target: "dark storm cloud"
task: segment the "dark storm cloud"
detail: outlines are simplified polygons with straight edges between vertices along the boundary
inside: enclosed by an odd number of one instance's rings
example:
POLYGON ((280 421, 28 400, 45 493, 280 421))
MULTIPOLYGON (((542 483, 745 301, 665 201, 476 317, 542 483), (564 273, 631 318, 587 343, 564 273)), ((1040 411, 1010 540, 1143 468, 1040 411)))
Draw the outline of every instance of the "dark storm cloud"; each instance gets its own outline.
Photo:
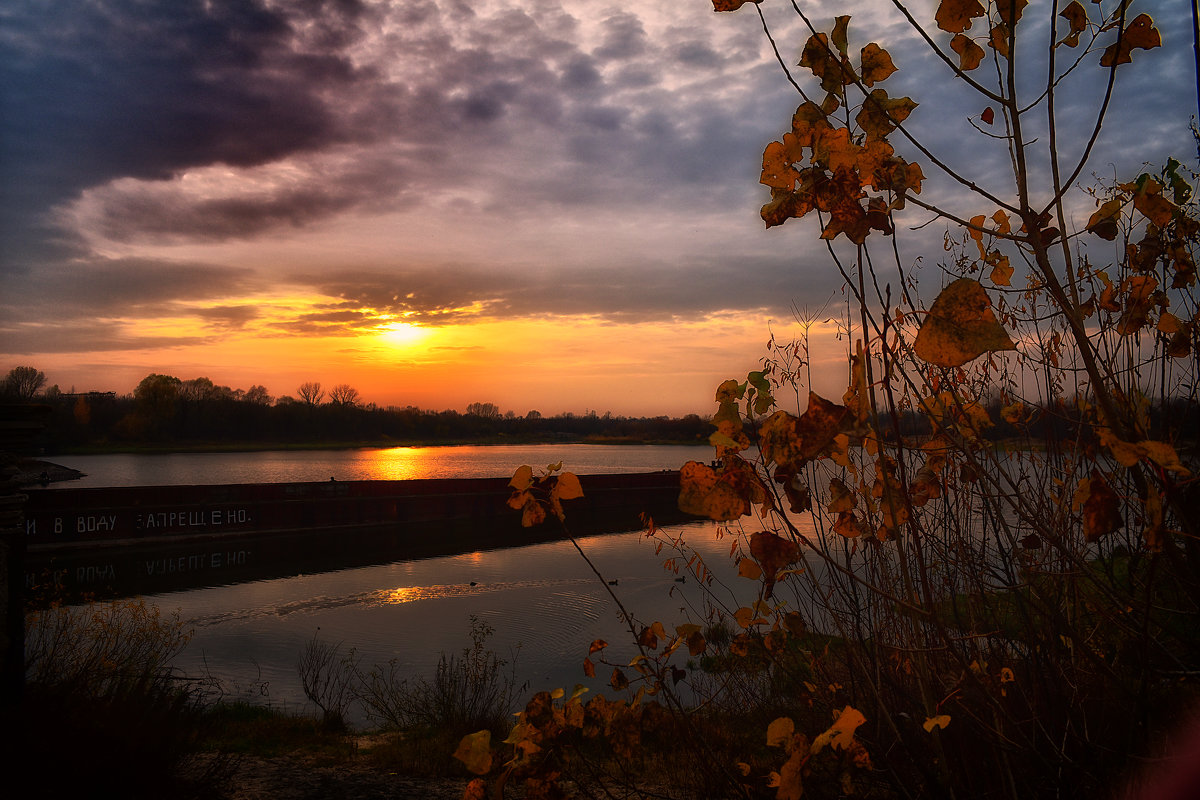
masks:
POLYGON ((87 193, 85 203, 77 208, 76 218, 94 232, 113 242, 153 242, 220 241, 247 238, 283 227, 300 228, 345 210, 385 201, 389 209, 395 210, 417 202, 408 194, 405 167, 387 159, 364 159, 347 164, 317 165, 300 177, 276 182, 264 180, 264 186, 256 188, 250 175, 243 180, 250 187, 218 197, 192 197, 177 181, 150 184, 118 182, 87 193))
POLYGON ((318 276, 292 276, 291 280, 326 295, 343 298, 343 302, 325 312, 297 317, 289 327, 293 330, 311 331, 326 324, 357 325, 379 313, 400 316, 406 321, 439 326, 477 318, 483 313, 489 318, 523 318, 556 315, 584 315, 617 322, 657 321, 692 318, 718 308, 765 310, 784 318, 795 299, 796 285, 803 279, 807 294, 826 298, 836 292, 841 280, 832 269, 820 275, 803 275, 794 256, 765 250, 744 255, 733 268, 723 256, 695 257, 682 266, 667 255, 647 256, 639 265, 577 268, 564 272, 504 274, 485 266, 455 265, 376 272, 349 270, 318 276), (723 299, 720 305, 712 303, 714 296, 723 299))
POLYGON ((51 324, 91 319, 166 316, 176 310, 179 302, 201 302, 240 295, 259 288, 251 270, 190 263, 169 263, 144 259, 99 259, 89 262, 72 262, 42 265, 37 271, 7 278, 5 282, 6 291, 0 301, 0 316, 8 322, 51 324))
POLYGON ((354 133, 322 97, 355 84, 359 74, 341 50, 357 38, 365 10, 356 2, 301 2, 270 9, 253 0, 210 3, 199 0, 147 3, 122 0, 83 4, 61 0, 7 3, 0 66, 0 117, 4 122, 3 158, 0 162, 0 237, 10 243, 53 205, 73 198, 80 190, 122 177, 162 179, 183 168, 219 163, 248 167, 353 138, 354 133))
POLYGON ((261 315, 261 311, 257 307, 249 305, 218 305, 205 308, 195 309, 192 313, 201 318, 207 320, 210 324, 220 328, 235 329, 241 328, 261 315))

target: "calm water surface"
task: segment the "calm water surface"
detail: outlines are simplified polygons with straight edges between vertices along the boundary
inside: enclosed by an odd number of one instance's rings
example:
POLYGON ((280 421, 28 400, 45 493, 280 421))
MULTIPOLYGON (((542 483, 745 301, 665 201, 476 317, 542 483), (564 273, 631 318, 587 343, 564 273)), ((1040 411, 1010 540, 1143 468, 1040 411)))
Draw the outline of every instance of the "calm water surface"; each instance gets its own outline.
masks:
MULTIPOLYGON (((668 628, 686 621, 704 621, 704 600, 694 576, 682 583, 662 566, 665 558, 640 532, 587 537, 578 543, 607 580, 600 582, 569 541, 367 567, 222 587, 169 593, 148 598, 166 612, 177 610, 195 634, 176 665, 189 675, 216 677, 228 694, 289 709, 310 711, 295 669, 306 644, 313 636, 354 649, 363 665, 384 664, 395 658, 405 675, 431 677, 440 653, 457 653, 469 644, 470 620, 473 615, 495 629, 489 645, 511 663, 519 683, 527 683, 531 691, 586 684, 595 692, 604 692, 611 668, 597 668, 598 680, 587 680, 581 668, 590 643, 598 637, 613 643, 607 655, 625 665, 635 653, 609 587, 631 613, 645 623, 661 620, 668 628)), ((729 584, 716 590, 735 608, 750 601, 757 585, 737 578, 728 563, 729 538, 718 538, 711 522, 677 527, 729 584)), ((353 721, 360 726, 367 721, 357 714, 353 721)))
MULTIPOLYGON (((609 589, 643 622, 663 621, 666 626, 704 619, 702 597, 695 577, 681 583, 662 564, 671 553, 656 554, 654 544, 637 532, 583 538, 579 543, 606 579, 599 581, 570 541, 388 564, 162 594, 146 598, 167 613, 177 611, 195 635, 176 665, 190 676, 214 678, 227 694, 296 711, 311 711, 296 673, 305 645, 313 636, 354 649, 362 664, 385 664, 393 658, 408 676, 431 676, 441 653, 457 653, 468 645, 472 615, 496 630, 488 644, 512 663, 517 679, 534 690, 585 683, 602 692, 612 668, 597 668, 600 680, 586 680, 581 667, 591 641, 601 637, 612 643, 609 656, 626 664, 634 652, 609 589)), ((526 463, 538 468, 558 462, 579 475, 676 469, 688 460, 710 460, 710 447, 660 446, 538 445, 297 451, 221 454, 63 456, 50 459, 88 473, 88 478, 62 486, 105 486, 266 482, 504 476, 526 463)), ((719 538, 713 523, 698 523, 669 530, 682 533, 731 588, 717 590, 735 608, 752 599, 755 584, 736 578, 728 561, 730 539, 719 538)))
POLYGON ((688 460, 710 461, 713 448, 706 446, 568 445, 522 445, 366 448, 346 450, 276 451, 233 453, 123 454, 50 456, 49 460, 86 473, 83 479, 50 485, 63 488, 121 486, 266 483, 338 480, 386 480, 509 476, 523 463, 538 468, 562 461, 565 469, 579 474, 622 473, 677 469, 688 460))

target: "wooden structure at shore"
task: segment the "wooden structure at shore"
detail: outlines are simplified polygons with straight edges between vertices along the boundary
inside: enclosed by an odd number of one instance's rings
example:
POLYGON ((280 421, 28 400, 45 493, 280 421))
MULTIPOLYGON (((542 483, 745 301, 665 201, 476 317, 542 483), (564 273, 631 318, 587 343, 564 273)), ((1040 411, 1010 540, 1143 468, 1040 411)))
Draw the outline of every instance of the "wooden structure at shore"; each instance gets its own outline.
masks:
MULTIPOLYGON (((45 489, 30 491, 25 506, 25 595, 36 604, 40 598, 108 597, 157 592, 521 545, 564 538, 566 534, 554 518, 535 528, 521 528, 520 513, 507 506, 510 490, 507 478, 220 485, 45 489)), ((677 508, 679 472, 580 475, 585 497, 565 502, 567 526, 573 536, 634 530, 643 527, 643 514, 662 524, 691 520, 677 508)))

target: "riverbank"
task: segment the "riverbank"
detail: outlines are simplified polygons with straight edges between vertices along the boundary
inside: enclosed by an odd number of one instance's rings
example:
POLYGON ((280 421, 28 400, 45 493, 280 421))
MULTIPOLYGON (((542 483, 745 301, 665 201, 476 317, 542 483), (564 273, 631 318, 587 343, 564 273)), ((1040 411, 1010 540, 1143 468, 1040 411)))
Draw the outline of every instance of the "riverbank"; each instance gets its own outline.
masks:
POLYGON ((49 456, 132 454, 143 455, 225 453, 237 453, 356 450, 362 449, 419 448, 475 446, 552 445, 659 446, 686 446, 707 444, 706 440, 691 438, 612 436, 599 435, 577 436, 502 436, 495 437, 452 439, 397 439, 332 441, 320 440, 300 442, 270 441, 127 443, 113 442, 56 448, 49 456))
POLYGON ((19 459, 15 465, 17 470, 15 478, 18 487, 46 486, 52 483, 76 480, 86 476, 84 472, 50 462, 36 459, 19 459))

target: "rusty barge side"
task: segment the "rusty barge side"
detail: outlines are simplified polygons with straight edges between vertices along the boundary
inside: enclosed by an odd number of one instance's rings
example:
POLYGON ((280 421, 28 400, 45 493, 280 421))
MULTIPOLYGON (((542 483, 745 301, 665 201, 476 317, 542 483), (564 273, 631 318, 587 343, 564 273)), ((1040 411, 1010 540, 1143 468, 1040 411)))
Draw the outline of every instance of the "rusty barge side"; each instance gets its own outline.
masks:
MULTIPOLYGON (((521 528, 520 514, 506 506, 510 491, 507 478, 481 478, 194 486, 119 487, 87 489, 60 488, 30 492, 25 510, 26 590, 31 598, 52 594, 70 599, 79 595, 120 596, 234 582, 528 544, 563 538, 562 528, 553 521, 534 528, 521 528)), ((580 476, 586 496, 566 503, 567 523, 573 535, 626 531, 642 528, 644 513, 660 525, 691 519, 677 510, 679 473, 665 472, 580 476)))

